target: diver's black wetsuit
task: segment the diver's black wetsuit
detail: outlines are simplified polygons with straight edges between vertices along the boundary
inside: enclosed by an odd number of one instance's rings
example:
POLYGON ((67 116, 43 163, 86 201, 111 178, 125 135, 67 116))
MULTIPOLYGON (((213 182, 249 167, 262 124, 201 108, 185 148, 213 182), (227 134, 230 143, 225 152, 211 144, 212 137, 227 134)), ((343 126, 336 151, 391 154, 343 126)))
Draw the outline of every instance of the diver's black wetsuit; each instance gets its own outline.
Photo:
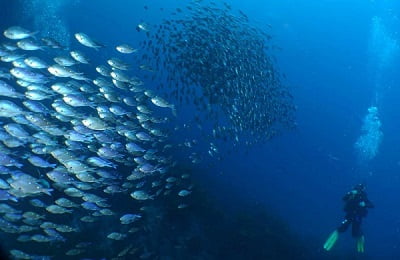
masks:
POLYGON ((350 224, 352 224, 352 237, 361 237, 362 235, 361 224, 362 218, 366 216, 368 212, 367 208, 372 208, 375 206, 368 200, 366 192, 362 189, 357 189, 357 188, 349 192, 342 198, 345 202, 344 210, 346 214, 345 218, 337 229, 340 233, 346 231, 350 224))

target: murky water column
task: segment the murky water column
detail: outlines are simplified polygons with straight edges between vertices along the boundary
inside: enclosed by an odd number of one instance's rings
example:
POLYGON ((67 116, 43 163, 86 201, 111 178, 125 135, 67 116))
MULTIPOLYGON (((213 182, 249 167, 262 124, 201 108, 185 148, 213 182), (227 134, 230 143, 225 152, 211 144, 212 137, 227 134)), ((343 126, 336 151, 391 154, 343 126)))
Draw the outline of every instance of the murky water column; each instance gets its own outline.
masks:
POLYGON ((373 82, 375 90, 373 105, 368 108, 368 112, 365 117, 363 123, 360 136, 355 143, 354 147, 355 147, 358 157, 360 163, 365 163, 373 159, 377 154, 383 137, 383 133, 381 128, 382 124, 379 118, 378 107, 385 92, 388 86, 385 80, 386 75, 385 73, 392 64, 394 59, 398 52, 399 48, 398 43, 392 36, 385 26, 381 18, 376 16, 372 18, 370 41, 369 39, 369 57, 371 81, 373 82))
POLYGON ((31 30, 40 31, 42 37, 49 37, 55 40, 64 46, 69 48, 71 36, 65 21, 65 15, 62 15, 65 10, 67 4, 69 5, 76 3, 76 0, 20 0, 22 8, 22 17, 28 18, 32 19, 33 23, 33 28, 30 28, 31 30))

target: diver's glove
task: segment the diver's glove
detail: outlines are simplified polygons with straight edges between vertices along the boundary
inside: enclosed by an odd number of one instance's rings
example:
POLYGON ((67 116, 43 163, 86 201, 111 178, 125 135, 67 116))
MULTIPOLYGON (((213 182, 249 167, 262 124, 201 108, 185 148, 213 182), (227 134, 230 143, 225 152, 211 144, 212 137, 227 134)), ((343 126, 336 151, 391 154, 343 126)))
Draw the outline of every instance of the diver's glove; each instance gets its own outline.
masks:
POLYGON ((359 204, 360 207, 365 207, 366 205, 367 204, 363 201, 362 200, 359 204))

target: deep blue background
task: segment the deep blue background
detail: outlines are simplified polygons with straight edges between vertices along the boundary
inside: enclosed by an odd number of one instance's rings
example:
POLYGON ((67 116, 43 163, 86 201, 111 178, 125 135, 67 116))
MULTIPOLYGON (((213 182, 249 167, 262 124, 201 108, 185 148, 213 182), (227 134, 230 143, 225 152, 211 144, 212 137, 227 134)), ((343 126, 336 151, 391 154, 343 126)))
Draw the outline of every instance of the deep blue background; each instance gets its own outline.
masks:
MULTIPOLYGON (((240 9, 247 14, 252 22, 272 33, 274 42, 283 49, 275 52, 281 71, 286 74, 286 84, 290 86, 297 108, 297 130, 288 131, 262 146, 257 146, 247 154, 240 149, 212 168, 199 168, 203 175, 199 177, 224 210, 234 208, 237 200, 264 205, 283 218, 304 241, 312 238, 312 248, 317 251, 322 250, 322 245, 328 235, 339 223, 343 215, 341 196, 358 182, 363 181, 367 184, 367 191, 376 208, 371 210, 363 226, 366 236, 366 255, 372 258, 395 259, 400 256, 400 244, 399 195, 400 176, 398 102, 400 98, 399 77, 394 73, 399 67, 398 57, 394 61, 388 74, 389 80, 379 107, 384 138, 377 157, 367 164, 361 165, 357 162, 354 144, 360 134, 363 119, 367 112, 367 108, 373 104, 377 88, 373 82, 374 67, 367 64, 371 59, 368 49, 368 42, 370 38, 372 17, 378 15, 386 21, 394 38, 398 37, 398 19, 400 4, 394 1, 338 0, 310 0, 306 1, 286 0, 255 0, 239 1, 228 1, 236 9, 240 9)), ((85 32, 109 46, 140 41, 134 27, 142 20, 154 25, 159 21, 159 7, 174 9, 181 5, 181 1, 140 1, 97 1, 83 1, 75 5, 65 4, 58 14, 60 19, 64 19, 72 32, 85 32), (149 6, 149 11, 144 12, 143 5, 149 6)), ((334 250, 349 252, 355 252, 355 243, 347 232, 340 240, 334 250)), ((24 17, 3 21, 4 27, 17 22, 22 25, 33 18, 24 17)), ((39 16, 38 10, 31 10, 32 17, 39 16)), ((111 54, 106 51, 100 53, 104 58, 111 54)), ((71 41, 72 47, 76 46, 76 42, 71 41)))
MULTIPOLYGON (((269 144, 257 154, 244 161, 242 169, 246 177, 239 173, 236 182, 243 179, 248 182, 247 191, 252 199, 270 203, 290 222, 293 228, 305 237, 319 237, 321 245, 330 231, 337 226, 342 216, 342 206, 341 197, 355 182, 363 181, 367 182, 369 197, 376 205, 376 209, 371 211, 364 225, 366 236, 367 256, 393 258, 400 256, 399 244, 398 195, 399 180, 398 147, 398 123, 397 119, 399 91, 397 87, 398 83, 398 76, 391 74, 393 84, 386 87, 386 92, 379 107, 383 126, 384 138, 378 156, 367 165, 358 165, 353 145, 358 136, 366 110, 372 104, 376 89, 370 74, 375 72, 367 65, 370 59, 368 48, 371 30, 371 18, 376 15, 396 23, 400 5, 388 1, 382 2, 378 5, 371 1, 299 1, 268 1, 268 4, 257 6, 257 1, 249 1, 244 9, 258 19, 271 23, 278 43, 283 49, 278 55, 282 71, 286 73, 289 84, 293 89, 298 110, 298 130, 294 133, 290 133, 269 144), (254 178, 250 172, 257 171, 254 178)), ((346 233, 345 239, 338 241, 339 250, 354 250, 355 242, 351 241, 346 233)), ((388 27, 389 31, 398 36, 396 27, 388 27)), ((395 61, 392 66, 396 69, 400 63, 395 61)))

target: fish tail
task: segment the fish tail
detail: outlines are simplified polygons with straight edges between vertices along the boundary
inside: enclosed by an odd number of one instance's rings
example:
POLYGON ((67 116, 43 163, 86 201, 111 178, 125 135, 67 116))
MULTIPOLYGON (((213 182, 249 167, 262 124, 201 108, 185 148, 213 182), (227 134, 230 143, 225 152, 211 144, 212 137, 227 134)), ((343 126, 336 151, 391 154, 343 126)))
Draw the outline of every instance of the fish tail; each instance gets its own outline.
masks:
POLYGON ((171 107, 172 113, 176 118, 177 116, 177 111, 175 107, 175 105, 173 105, 171 107))
POLYGON ((106 46, 103 45, 99 45, 92 47, 97 51, 98 51, 102 48, 106 46))
POLYGON ((42 189, 42 192, 50 196, 51 196, 51 191, 52 193, 53 189, 42 189))
POLYGON ((18 168, 22 168, 24 165, 20 163, 16 163, 15 166, 18 168))
POLYGON ((29 36, 36 40, 37 39, 36 35, 40 32, 39 31, 35 31, 31 33, 30 32, 29 36))

